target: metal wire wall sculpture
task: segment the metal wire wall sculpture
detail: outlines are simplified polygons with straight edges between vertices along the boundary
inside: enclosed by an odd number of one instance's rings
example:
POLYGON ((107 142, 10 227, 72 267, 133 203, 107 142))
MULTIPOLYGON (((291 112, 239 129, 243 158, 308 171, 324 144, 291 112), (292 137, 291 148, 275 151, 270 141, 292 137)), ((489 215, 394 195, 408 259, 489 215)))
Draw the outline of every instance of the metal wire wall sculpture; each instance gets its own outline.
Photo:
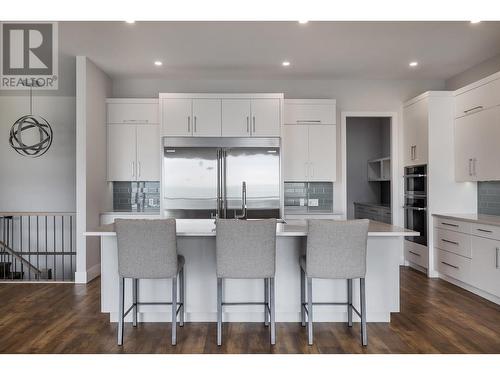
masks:
MULTIPOLYGON (((32 114, 32 87, 30 87, 30 114, 21 117, 12 126, 10 131, 9 142, 12 148, 20 155, 34 158, 39 157, 46 153, 52 145, 53 137, 53 132, 51 127, 47 120, 40 116, 36 116, 32 114), (22 133, 34 128, 36 128, 34 132, 38 134, 38 139, 31 141, 28 144, 24 138, 22 133)), ((29 132, 32 133, 33 129, 29 132)))

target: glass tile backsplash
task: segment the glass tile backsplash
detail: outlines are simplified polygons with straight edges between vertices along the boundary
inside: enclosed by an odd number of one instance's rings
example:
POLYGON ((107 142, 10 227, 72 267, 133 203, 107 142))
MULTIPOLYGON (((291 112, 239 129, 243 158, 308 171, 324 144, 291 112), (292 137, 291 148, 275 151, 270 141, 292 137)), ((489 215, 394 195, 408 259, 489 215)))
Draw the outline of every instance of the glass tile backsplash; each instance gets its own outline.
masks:
POLYGON ((160 182, 113 182, 113 207, 114 211, 141 212, 159 212, 160 208, 160 182))
POLYGON ((284 182, 284 204, 285 214, 298 213, 296 214, 319 213, 329 213, 333 212, 333 182, 284 182))
POLYGON ((488 181, 486 182, 478 182, 478 213, 481 214, 495 215, 500 216, 500 181, 488 181))

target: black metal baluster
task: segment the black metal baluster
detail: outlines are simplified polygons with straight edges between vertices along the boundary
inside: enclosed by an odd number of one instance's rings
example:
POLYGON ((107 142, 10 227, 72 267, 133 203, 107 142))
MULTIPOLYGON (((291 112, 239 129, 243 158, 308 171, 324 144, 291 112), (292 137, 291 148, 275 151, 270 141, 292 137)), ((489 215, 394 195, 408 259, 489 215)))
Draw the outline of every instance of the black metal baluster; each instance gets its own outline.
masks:
MULTIPOLYGON (((21 214, 19 217, 19 224, 20 222, 19 231, 19 248, 22 258, 23 256, 23 217, 21 214)), ((21 263, 21 271, 22 279, 24 279, 24 265, 22 261, 21 263)))

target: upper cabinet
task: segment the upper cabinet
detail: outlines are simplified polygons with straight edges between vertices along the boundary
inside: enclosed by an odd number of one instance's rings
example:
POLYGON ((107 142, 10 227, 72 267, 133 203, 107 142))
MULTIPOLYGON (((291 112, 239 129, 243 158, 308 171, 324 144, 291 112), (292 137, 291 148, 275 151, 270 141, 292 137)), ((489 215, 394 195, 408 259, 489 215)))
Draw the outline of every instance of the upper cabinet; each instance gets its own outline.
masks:
POLYGON ((281 126, 281 111, 283 99, 283 94, 160 94, 162 125, 162 136, 226 137, 279 137, 281 126))
POLYGON ((307 100, 285 100, 285 115, 286 123, 283 127, 282 141, 283 149, 283 175, 284 181, 336 181, 336 127, 333 123, 336 117, 334 100, 307 100))
POLYGON ((403 112, 403 135, 404 165, 409 166, 414 165, 427 164, 428 158, 428 126, 429 120, 428 97, 417 97, 416 99, 406 103, 403 112))
POLYGON ((455 91, 455 177, 457 181, 479 181, 500 180, 500 149, 497 144, 500 136, 500 73, 497 73, 482 80, 455 91))
POLYGON ((107 113, 108 117, 107 132, 107 181, 160 181, 160 162, 161 158, 160 149, 160 127, 158 119, 158 100, 152 99, 107 99, 107 113))
POLYGON ((107 99, 107 124, 134 124, 138 123, 143 124, 159 124, 159 118, 158 114, 159 110, 158 99, 107 99))
POLYGON ((305 99, 285 99, 285 106, 284 123, 289 125, 296 124, 311 124, 336 125, 336 101, 328 99, 317 99, 313 100, 305 99))

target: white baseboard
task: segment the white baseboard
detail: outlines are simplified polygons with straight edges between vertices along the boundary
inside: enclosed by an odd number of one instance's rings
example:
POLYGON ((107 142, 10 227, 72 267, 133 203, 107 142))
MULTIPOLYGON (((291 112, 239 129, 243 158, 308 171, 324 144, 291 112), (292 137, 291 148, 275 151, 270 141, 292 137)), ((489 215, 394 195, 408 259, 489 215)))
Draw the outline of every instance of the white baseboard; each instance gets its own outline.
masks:
POLYGON ((100 275, 101 271, 101 267, 100 263, 97 264, 91 267, 85 272, 75 272, 75 283, 78 284, 86 284, 100 275))
MULTIPOLYGON (((264 319, 263 312, 227 312, 223 314, 223 322, 263 322, 264 319)), ((347 322, 347 312, 315 312, 314 317, 314 322, 347 322)), ((138 314, 138 321, 143 322, 170 322, 170 310, 163 312, 146 312, 138 314)), ((217 322, 216 312, 187 312, 185 318, 185 322, 217 322)), ((276 312, 276 322, 300 322, 300 313, 286 312, 276 312)), ((390 313, 380 312, 367 313, 367 322, 390 322, 390 313)), ((108 315, 110 315, 110 322, 117 322, 118 313, 113 312, 108 315)), ((359 317, 353 312, 353 322, 360 322, 359 317)), ((125 319, 126 322, 132 322, 132 316, 130 313, 125 319)))
POLYGON ((483 298, 487 299, 487 300, 497 304, 500 305, 500 298, 496 296, 479 289, 463 282, 443 274, 439 274, 439 278, 440 278, 448 282, 464 289, 483 298))

